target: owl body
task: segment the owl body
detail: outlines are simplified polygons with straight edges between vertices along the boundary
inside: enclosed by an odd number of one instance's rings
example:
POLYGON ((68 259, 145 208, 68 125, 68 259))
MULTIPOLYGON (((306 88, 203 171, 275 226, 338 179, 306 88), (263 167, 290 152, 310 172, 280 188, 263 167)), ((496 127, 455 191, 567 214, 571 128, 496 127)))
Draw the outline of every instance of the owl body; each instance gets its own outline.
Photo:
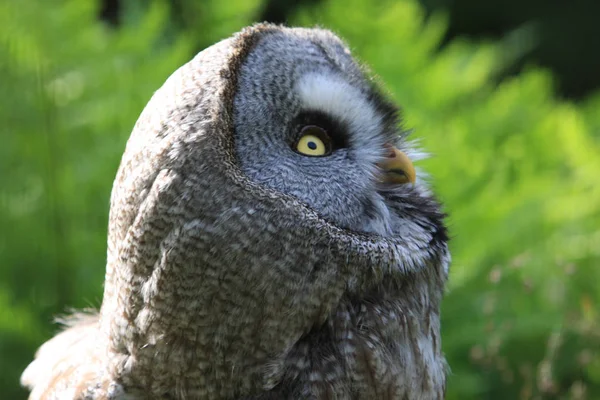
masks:
POLYGON ((154 95, 137 122, 121 162, 112 192, 104 299, 100 313, 75 319, 69 328, 44 345, 21 379, 32 388, 31 399, 443 399, 446 366, 441 350, 439 311, 450 260, 441 208, 407 159, 419 156, 398 128, 396 108, 380 93, 340 39, 328 31, 256 25, 205 50, 173 74, 154 95))

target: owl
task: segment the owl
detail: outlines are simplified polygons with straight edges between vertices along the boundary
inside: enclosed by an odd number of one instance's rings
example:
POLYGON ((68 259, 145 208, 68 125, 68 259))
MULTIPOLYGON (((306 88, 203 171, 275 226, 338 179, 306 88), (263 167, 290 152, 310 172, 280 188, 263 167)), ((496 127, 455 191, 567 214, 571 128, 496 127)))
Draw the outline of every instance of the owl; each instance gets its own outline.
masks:
POLYGON ((398 126, 398 111, 352 56, 347 46, 330 31, 258 24, 208 48, 174 73, 153 96, 134 127, 114 182, 110 205, 107 262, 103 300, 100 312, 72 316, 65 330, 43 345, 21 379, 32 391, 30 399, 443 399, 447 368, 440 342, 440 307, 450 262, 443 211, 411 162, 421 157, 398 126))

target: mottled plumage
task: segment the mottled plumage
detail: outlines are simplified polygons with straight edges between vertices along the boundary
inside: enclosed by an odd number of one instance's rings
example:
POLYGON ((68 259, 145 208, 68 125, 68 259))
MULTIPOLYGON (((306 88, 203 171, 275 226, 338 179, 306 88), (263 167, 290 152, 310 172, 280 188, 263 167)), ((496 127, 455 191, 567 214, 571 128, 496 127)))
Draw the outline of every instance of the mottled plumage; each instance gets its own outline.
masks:
POLYGON ((383 183, 381 166, 393 145, 414 159, 418 156, 397 128, 396 111, 353 60, 346 46, 329 31, 257 25, 209 48, 175 72, 155 94, 136 123, 112 189, 104 301, 99 314, 76 317, 69 328, 44 345, 21 378, 32 390, 33 399, 443 399, 446 365, 441 351, 439 311, 450 260, 441 208, 419 177, 414 185, 383 183), (307 156, 293 150, 300 130, 307 125, 324 126, 333 139, 333 152, 323 157, 307 156))

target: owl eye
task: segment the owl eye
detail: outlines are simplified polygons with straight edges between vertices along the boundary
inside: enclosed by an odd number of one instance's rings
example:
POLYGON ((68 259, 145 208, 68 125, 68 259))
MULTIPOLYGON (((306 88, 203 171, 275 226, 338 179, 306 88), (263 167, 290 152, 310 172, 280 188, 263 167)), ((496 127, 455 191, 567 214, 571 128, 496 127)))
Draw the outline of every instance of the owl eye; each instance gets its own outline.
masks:
POLYGON ((331 139, 324 129, 314 125, 309 125, 304 127, 303 127, 300 133, 300 137, 295 146, 296 151, 303 155, 312 156, 325 156, 331 154, 331 139))

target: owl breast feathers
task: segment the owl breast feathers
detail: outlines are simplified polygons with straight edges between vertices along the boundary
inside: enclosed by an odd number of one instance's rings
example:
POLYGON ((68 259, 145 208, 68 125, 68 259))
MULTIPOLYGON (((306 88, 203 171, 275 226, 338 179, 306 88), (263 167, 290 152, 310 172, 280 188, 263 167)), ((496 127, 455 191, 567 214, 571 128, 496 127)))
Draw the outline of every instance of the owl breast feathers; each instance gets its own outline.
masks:
POLYGON ((103 302, 99 314, 73 315, 67 329, 43 345, 21 379, 35 399, 443 399, 446 367, 440 343, 440 306, 450 262, 442 210, 411 163, 421 157, 398 127, 398 109, 383 96, 341 40, 327 30, 291 28, 262 24, 247 29, 207 49, 176 71, 153 96, 134 127, 113 186, 110 209, 107 266, 103 302))

